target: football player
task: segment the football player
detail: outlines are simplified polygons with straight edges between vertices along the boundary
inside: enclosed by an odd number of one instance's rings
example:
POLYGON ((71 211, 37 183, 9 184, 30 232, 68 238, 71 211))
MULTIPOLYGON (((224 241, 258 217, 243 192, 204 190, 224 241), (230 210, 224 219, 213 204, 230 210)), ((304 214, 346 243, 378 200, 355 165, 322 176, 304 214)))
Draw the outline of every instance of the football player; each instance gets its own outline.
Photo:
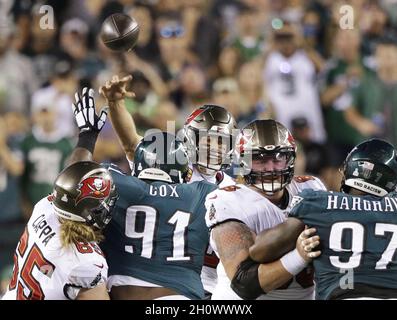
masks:
POLYGON ((97 243, 103 238, 102 230, 110 220, 113 206, 117 197, 112 179, 108 171, 94 162, 77 162, 66 168, 60 173, 55 182, 53 194, 44 198, 35 205, 32 215, 18 244, 14 257, 14 265, 13 276, 7 292, 2 298, 9 300, 88 300, 99 299, 108 300, 109 296, 106 287, 108 265, 97 243))
POLYGON ((305 269, 292 280, 290 275, 278 290, 269 291, 265 286, 266 295, 261 286, 254 294, 249 292, 240 292, 236 294, 231 287, 242 287, 249 290, 254 287, 249 283, 243 283, 248 270, 254 279, 258 279, 258 265, 256 271, 256 275, 250 271, 252 265, 249 256, 249 248, 254 242, 255 234, 280 224, 286 219, 284 212, 294 195, 304 189, 325 190, 324 186, 320 180, 314 177, 304 177, 294 176, 294 168, 296 153, 296 146, 293 138, 289 131, 281 124, 274 120, 255 120, 246 126, 237 140, 237 145, 236 149, 239 153, 245 183, 216 190, 207 196, 206 203, 207 211, 206 215, 207 225, 211 230, 211 245, 217 253, 221 261, 217 268, 218 276, 218 283, 213 294, 212 299, 238 299, 242 298, 279 299, 312 299, 314 287, 311 271, 305 269))
MULTIPOLYGON (((192 171, 192 176, 188 183, 204 180, 208 182, 213 183, 221 187, 235 184, 234 180, 222 171, 230 162, 231 157, 235 140, 235 133, 238 132, 236 123, 233 117, 225 108, 215 105, 205 105, 196 109, 187 119, 183 128, 184 141, 187 147, 192 171)), ((135 96, 133 92, 127 91, 126 87, 133 77, 130 76, 120 79, 115 75, 111 81, 107 81, 105 86, 101 87, 100 91, 106 99, 110 109, 109 115, 132 169, 135 150, 137 145, 141 140, 143 136, 138 135, 133 119, 125 107, 124 98, 135 96)), ((209 295, 215 286, 217 277, 215 269, 219 260, 213 252, 212 248, 208 247, 202 274, 202 278, 205 289, 209 295)))
MULTIPOLYGON (((396 198, 397 172, 397 153, 394 147, 387 142, 379 139, 372 139, 363 142, 355 147, 346 158, 342 169, 343 175, 340 193, 320 191, 305 190, 293 199, 290 209, 289 217, 284 223, 265 233, 258 235, 255 245, 250 249, 251 257, 258 262, 274 260, 274 252, 290 250, 295 242, 297 231, 307 225, 317 232, 321 239, 322 255, 313 261, 316 285, 316 299, 397 299, 397 262, 395 256, 397 245, 397 202, 396 198)), ((309 252, 318 242, 318 237, 303 241, 304 249, 309 252)))
MULTIPOLYGON (((109 275, 108 288, 113 299, 203 299, 204 291, 200 277, 205 252, 209 236, 204 217, 205 213, 204 201, 207 194, 217 187, 203 180, 187 184, 182 182, 187 181, 191 173, 188 163, 187 151, 183 143, 170 134, 161 132, 153 132, 142 139, 134 152, 133 175, 125 175, 116 167, 110 165, 109 169, 120 196, 114 211, 114 217, 106 230, 103 246, 109 266, 109 275)), ((73 156, 74 161, 91 159, 97 135, 100 118, 96 115, 92 89, 83 91, 82 97, 76 96, 75 116, 80 130, 78 146, 75 150, 73 156)))

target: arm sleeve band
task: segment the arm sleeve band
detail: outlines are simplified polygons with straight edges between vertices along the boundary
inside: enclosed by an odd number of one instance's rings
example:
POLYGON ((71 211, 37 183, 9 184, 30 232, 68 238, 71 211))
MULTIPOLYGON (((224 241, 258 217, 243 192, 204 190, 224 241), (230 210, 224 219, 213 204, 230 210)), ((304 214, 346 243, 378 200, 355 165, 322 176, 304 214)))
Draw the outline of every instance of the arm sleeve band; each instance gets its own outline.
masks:
POLYGON ((99 133, 100 132, 90 131, 84 131, 79 133, 77 145, 76 147, 84 148, 93 154, 94 152, 95 146, 99 133))
POLYGON ((259 283, 258 270, 260 264, 255 262, 249 257, 240 264, 231 282, 231 287, 235 293, 243 299, 248 300, 252 300, 258 298, 260 295, 265 294, 259 283))

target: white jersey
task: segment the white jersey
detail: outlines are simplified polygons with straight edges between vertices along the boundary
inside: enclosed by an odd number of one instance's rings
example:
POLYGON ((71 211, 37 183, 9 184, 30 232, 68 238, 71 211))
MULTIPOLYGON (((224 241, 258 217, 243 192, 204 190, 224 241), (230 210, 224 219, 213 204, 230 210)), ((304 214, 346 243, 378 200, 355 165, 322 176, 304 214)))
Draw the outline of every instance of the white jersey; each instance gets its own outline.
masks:
MULTIPOLYGON (((212 293, 214 291, 217 281, 217 273, 216 269, 219 262, 218 258, 210 244, 207 248, 206 254, 204 258, 204 263, 201 274, 201 278, 203 285, 204 289, 208 292, 212 293)), ((192 168, 192 176, 189 183, 196 181, 200 181, 205 180, 210 183, 217 184, 221 188, 223 187, 235 185, 236 183, 230 176, 219 170, 215 175, 205 175, 200 173, 194 165, 192 168)))
MULTIPOLYGON (((206 222, 208 227, 212 228, 218 224, 228 221, 240 221, 246 225, 257 234, 264 230, 271 228, 285 221, 286 217, 285 212, 270 202, 266 197, 244 185, 237 185, 233 188, 219 189, 212 192, 206 197, 206 222)), ((295 277, 286 289, 274 290, 266 294, 260 296, 258 299, 270 300, 275 299, 301 300, 314 298, 314 287, 304 288, 297 283, 295 277)), ((212 295, 212 300, 242 300, 230 287, 230 281, 223 267, 222 263, 219 263, 217 269, 218 281, 212 295)), ((320 179, 309 177, 295 177, 287 188, 290 202, 295 194, 304 189, 326 190, 320 179)), ((216 246, 211 236, 210 243, 215 252, 217 253, 216 246)))
MULTIPOLYGON (((291 204, 293 197, 302 191, 306 189, 318 190, 322 190, 326 191, 327 190, 325 186, 322 182, 321 180, 316 177, 306 175, 308 176, 294 176, 290 184, 287 185, 286 190, 288 191, 289 197, 288 207, 291 204)), ((287 214, 288 213, 284 210, 285 214, 287 214)))
POLYGON ((286 57, 277 51, 271 52, 268 57, 264 69, 264 78, 268 94, 276 115, 276 119, 291 130, 291 121, 295 118, 302 117, 306 118, 311 129, 313 141, 322 142, 326 139, 326 134, 323 122, 322 113, 318 92, 315 81, 316 73, 314 65, 303 50, 297 50, 292 56, 286 57))
POLYGON ((42 300, 75 300, 81 288, 93 288, 98 285, 106 282, 108 268, 105 258, 96 243, 77 243, 67 248, 62 248, 60 240, 60 223, 51 203, 47 198, 43 198, 36 205, 19 243, 14 258, 14 275, 8 290, 2 300, 23 300, 27 299, 42 300))

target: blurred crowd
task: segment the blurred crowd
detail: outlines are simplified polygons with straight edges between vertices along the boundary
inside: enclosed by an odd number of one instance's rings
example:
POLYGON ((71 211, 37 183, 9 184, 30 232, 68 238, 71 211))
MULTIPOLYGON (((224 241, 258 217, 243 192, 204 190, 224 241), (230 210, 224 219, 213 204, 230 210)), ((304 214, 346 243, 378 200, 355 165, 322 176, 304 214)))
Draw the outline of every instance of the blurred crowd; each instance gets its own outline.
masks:
MULTIPOLYGON (((0 10, 0 267, 2 277, 10 272, 2 263, 9 260, 20 233, 21 223, 28 218, 35 203, 50 192, 53 182, 71 151, 77 134, 71 107, 75 92, 89 85, 96 90, 114 75, 133 74, 132 89, 137 96, 127 101, 127 108, 134 118, 141 134, 150 128, 167 129, 167 121, 174 121, 178 130, 192 110, 205 103, 215 103, 226 107, 242 126, 257 118, 275 118, 291 130, 299 144, 299 164, 296 169, 298 174, 313 174, 320 177, 329 188, 337 191, 339 184, 338 168, 353 146, 368 137, 381 137, 397 146, 397 0, 159 0, 48 0, 2 0, 0 10), (112 52, 103 45, 98 37, 102 22, 108 15, 122 11, 135 18, 140 26, 139 42, 131 53, 112 52), (50 13, 42 8, 53 8, 53 26, 48 27, 50 13), (341 7, 349 5, 353 14, 347 17, 341 7), (341 24, 349 18, 351 25, 341 24)), ((115 162, 127 170, 128 166, 109 122, 102 133, 96 149, 95 160, 115 162)), ((98 107, 104 103, 98 94, 98 107)))

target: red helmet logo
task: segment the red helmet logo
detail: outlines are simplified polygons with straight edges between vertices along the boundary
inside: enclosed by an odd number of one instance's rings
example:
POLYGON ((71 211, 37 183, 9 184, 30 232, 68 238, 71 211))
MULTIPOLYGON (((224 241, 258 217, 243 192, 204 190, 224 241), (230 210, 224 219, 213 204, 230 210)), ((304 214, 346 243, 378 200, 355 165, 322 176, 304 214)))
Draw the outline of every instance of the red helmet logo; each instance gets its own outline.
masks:
POLYGON ((292 148, 296 148, 296 144, 294 139, 290 132, 288 132, 288 137, 287 139, 289 143, 294 147, 292 148))
POLYGON ((88 198, 92 198, 101 200, 107 198, 110 194, 111 188, 111 184, 110 180, 107 180, 101 177, 97 177, 93 176, 95 177, 90 177, 85 179, 79 183, 78 187, 79 195, 76 199, 76 205, 82 200, 88 198))
POLYGON ((254 133, 250 130, 243 130, 238 144, 240 154, 244 152, 245 150, 246 149, 250 147, 250 143, 252 138, 253 138, 254 133))
POLYGON ((185 123, 185 124, 189 124, 192 121, 198 116, 206 110, 204 108, 200 108, 198 109, 197 109, 191 113, 189 117, 187 119, 185 123))

